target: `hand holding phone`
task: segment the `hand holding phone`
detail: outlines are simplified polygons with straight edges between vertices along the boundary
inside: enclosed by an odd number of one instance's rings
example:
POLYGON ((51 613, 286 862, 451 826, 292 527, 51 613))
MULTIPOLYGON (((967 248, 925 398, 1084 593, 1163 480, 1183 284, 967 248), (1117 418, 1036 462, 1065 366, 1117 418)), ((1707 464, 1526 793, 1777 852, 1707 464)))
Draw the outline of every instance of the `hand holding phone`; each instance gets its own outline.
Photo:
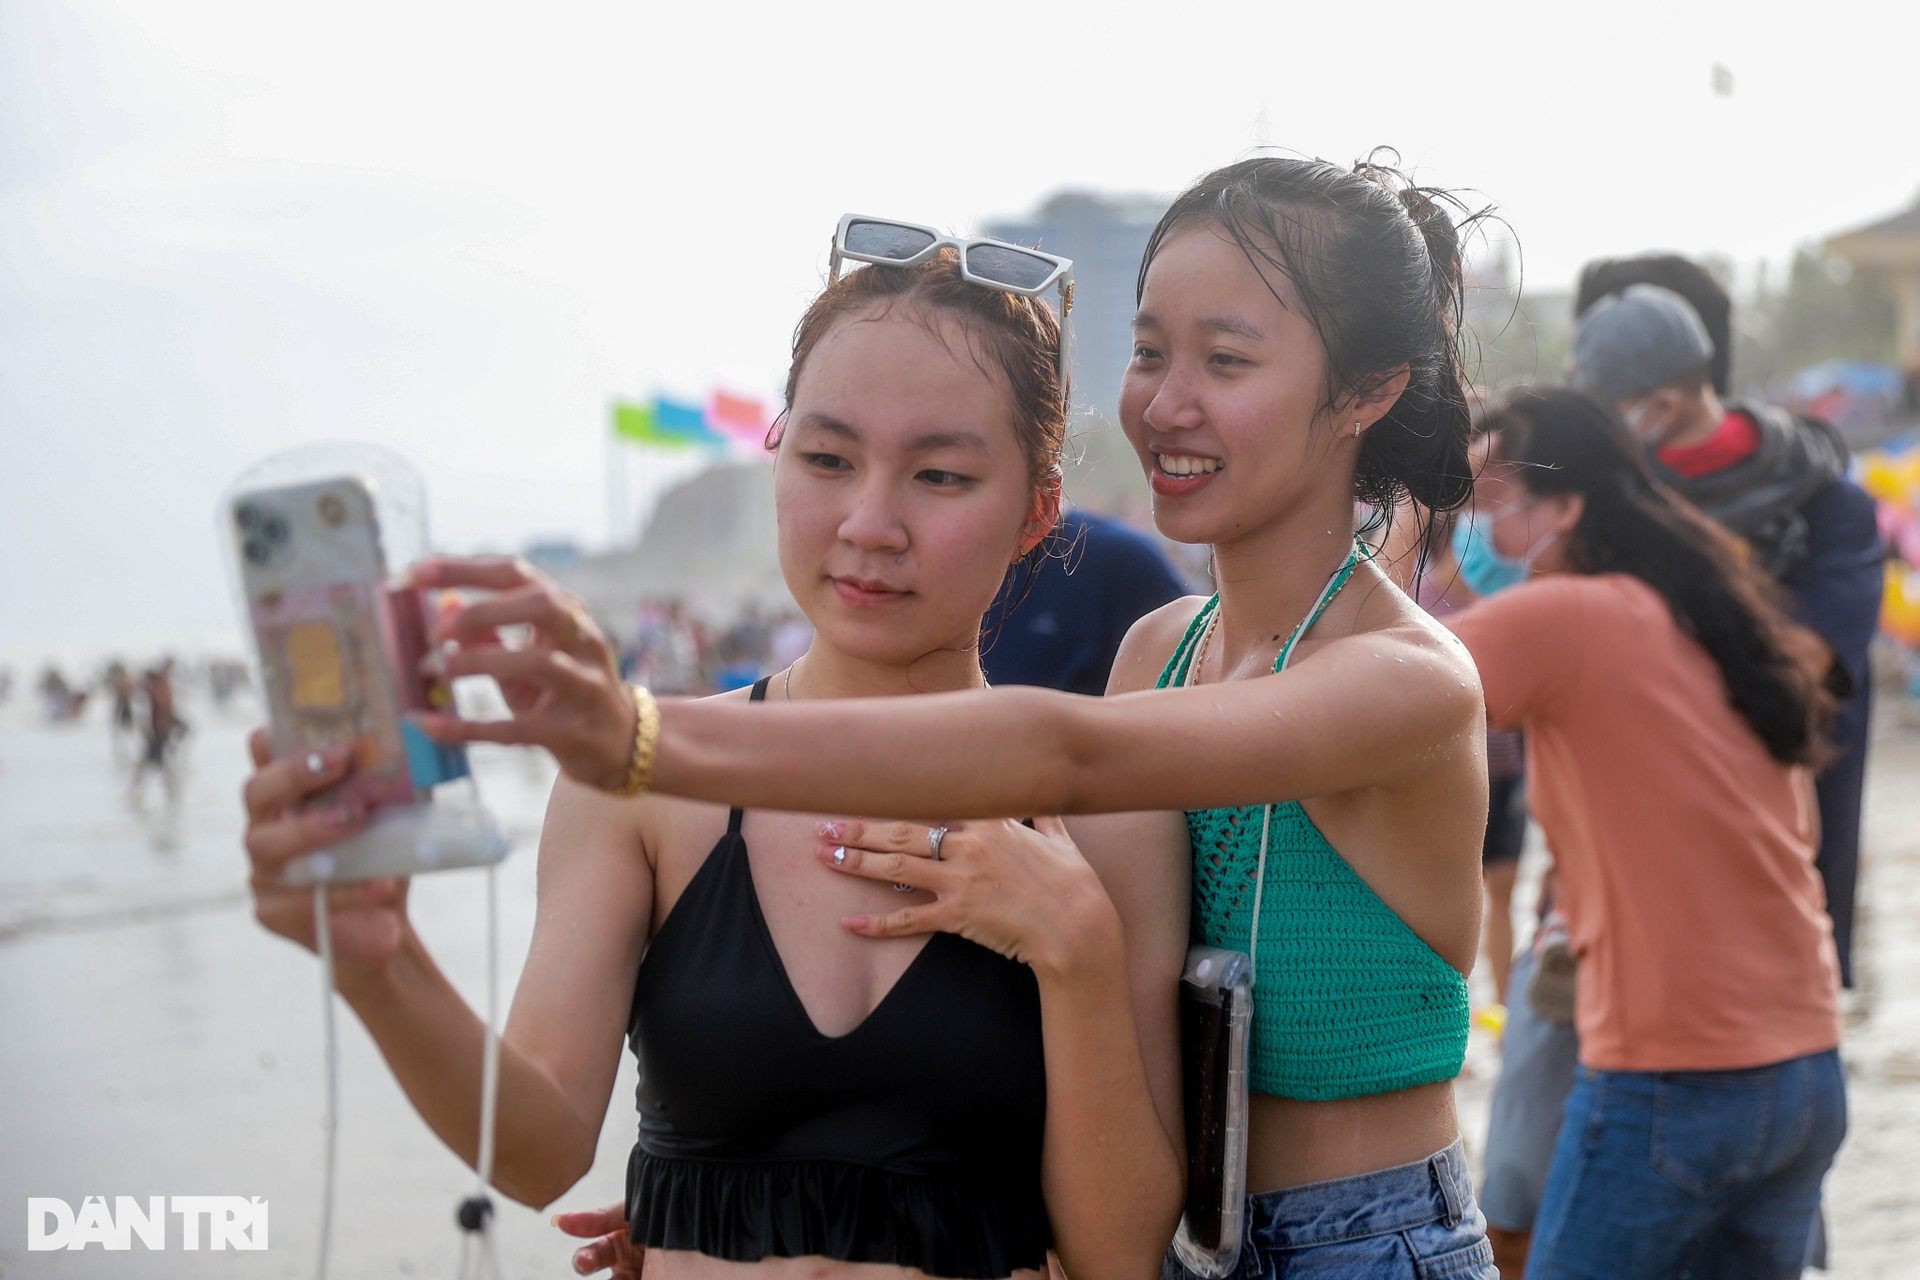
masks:
POLYGON ((626 780, 632 758, 637 714, 629 687, 619 674, 612 645, 575 598, 521 560, 433 558, 414 566, 412 580, 423 587, 485 591, 486 597, 451 609, 435 634, 447 642, 441 670, 449 677, 490 676, 498 682, 512 716, 505 720, 471 721, 446 713, 421 716, 416 722, 438 741, 454 744, 485 742, 540 746, 550 751, 570 778, 592 787, 613 791, 626 780), (532 636, 523 646, 508 648, 501 642, 501 628, 527 628, 532 636))
MULTIPOLYGON (((268 732, 260 728, 250 736, 249 747, 255 768, 244 789, 247 818, 245 845, 253 871, 251 882, 256 917, 264 927, 310 950, 318 950, 312 888, 288 885, 283 874, 292 862, 360 833, 372 815, 348 802, 312 803, 349 776, 353 762, 348 749, 276 761, 268 732)), ((398 954, 407 932, 405 878, 374 878, 328 888, 330 936, 338 983, 349 988, 362 977, 378 974, 398 954)))
POLYGON ((437 798, 443 785, 470 777, 464 751, 431 740, 409 717, 452 709, 450 685, 423 675, 421 665, 436 618, 434 596, 390 580, 375 485, 367 476, 351 472, 275 485, 242 487, 228 505, 240 587, 266 693, 273 758, 288 761, 344 753, 352 765, 336 783, 302 801, 301 808, 371 814, 367 827, 287 866, 287 883, 361 879, 497 861, 507 846, 471 788, 437 798))

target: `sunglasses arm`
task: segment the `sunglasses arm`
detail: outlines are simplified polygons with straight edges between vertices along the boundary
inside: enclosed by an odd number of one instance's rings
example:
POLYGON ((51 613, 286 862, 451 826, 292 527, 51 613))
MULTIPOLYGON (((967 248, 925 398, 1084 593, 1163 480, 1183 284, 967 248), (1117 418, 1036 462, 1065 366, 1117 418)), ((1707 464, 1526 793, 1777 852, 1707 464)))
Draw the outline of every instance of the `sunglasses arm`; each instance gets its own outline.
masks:
MULTIPOLYGON (((1074 297, 1074 284, 1070 266, 1059 283, 1061 301, 1060 318, 1060 371, 1064 390, 1068 384, 1068 372, 1071 367, 1072 353, 1070 327, 1070 318, 1074 297)), ((1070 394, 1067 412, 1071 413, 1070 394)))

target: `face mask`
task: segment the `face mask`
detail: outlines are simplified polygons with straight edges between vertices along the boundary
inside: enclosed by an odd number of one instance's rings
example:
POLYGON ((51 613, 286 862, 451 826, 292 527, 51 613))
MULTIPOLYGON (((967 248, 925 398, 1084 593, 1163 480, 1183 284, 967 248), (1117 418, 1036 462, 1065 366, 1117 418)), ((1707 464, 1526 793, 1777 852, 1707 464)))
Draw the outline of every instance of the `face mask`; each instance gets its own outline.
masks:
POLYGON ((1484 598, 1524 581, 1527 575, 1526 566, 1497 552, 1492 546, 1482 518, 1478 513, 1467 513, 1465 517, 1456 521, 1452 537, 1452 549, 1462 578, 1475 595, 1484 598))
POLYGON ((1494 520, 1505 514, 1505 509, 1484 516, 1477 511, 1456 522, 1452 540, 1454 554, 1463 580, 1476 595, 1483 598, 1523 582, 1532 575, 1532 567, 1538 556, 1557 539, 1557 531, 1551 531, 1517 560, 1503 555, 1491 545, 1490 528, 1494 520))

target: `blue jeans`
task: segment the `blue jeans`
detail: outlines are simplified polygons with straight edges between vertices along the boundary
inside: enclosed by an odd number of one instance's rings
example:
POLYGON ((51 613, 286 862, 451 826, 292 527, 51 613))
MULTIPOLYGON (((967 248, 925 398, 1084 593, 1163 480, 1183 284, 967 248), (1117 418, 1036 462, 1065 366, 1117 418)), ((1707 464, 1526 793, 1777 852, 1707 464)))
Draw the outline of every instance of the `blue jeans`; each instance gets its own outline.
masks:
MULTIPOLYGON (((1481 1215, 1475 1203, 1461 1141, 1425 1160, 1367 1174, 1249 1196, 1246 1239, 1233 1280, 1372 1280, 1404 1276, 1421 1280, 1498 1280, 1481 1215)), ((1194 1280, 1170 1251, 1163 1265, 1162 1280, 1194 1280)))
POLYGON ((1549 1173, 1530 1254, 1529 1280, 1682 1277, 1760 1280, 1801 1276, 1820 1199, 1820 1187, 1846 1130, 1845 1086, 1837 1049, 1764 1067, 1730 1071, 1651 1073, 1579 1070, 1549 1173))

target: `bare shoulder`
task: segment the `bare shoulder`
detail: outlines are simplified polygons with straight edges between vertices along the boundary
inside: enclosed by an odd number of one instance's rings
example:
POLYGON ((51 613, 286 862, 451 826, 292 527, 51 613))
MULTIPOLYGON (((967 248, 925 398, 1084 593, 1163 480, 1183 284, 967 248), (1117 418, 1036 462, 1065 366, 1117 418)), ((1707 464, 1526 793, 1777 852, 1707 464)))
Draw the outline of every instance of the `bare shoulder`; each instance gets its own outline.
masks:
POLYGON ((1154 688, 1193 619, 1207 602, 1208 596, 1193 595, 1179 598, 1141 617, 1128 631, 1116 655, 1107 690, 1109 695, 1154 688))
POLYGON ((1448 628, 1409 598, 1383 570, 1367 564, 1353 582, 1364 589, 1354 594, 1346 627, 1333 627, 1333 637, 1322 641, 1318 651, 1302 651, 1303 661, 1320 655, 1364 654, 1371 659, 1390 658, 1401 668, 1396 686, 1403 694, 1411 688, 1423 689, 1470 719, 1481 714, 1481 689, 1477 668, 1465 645, 1448 628))
MULTIPOLYGON (((712 842, 711 827, 726 820, 724 807, 655 793, 626 798, 590 787, 562 774, 557 777, 549 801, 540 847, 543 879, 550 864, 594 864, 599 872, 645 871, 649 876, 660 874, 663 857, 671 857, 683 848, 712 842)), ((712 701, 743 702, 750 699, 750 690, 742 689, 712 696, 712 701)))

